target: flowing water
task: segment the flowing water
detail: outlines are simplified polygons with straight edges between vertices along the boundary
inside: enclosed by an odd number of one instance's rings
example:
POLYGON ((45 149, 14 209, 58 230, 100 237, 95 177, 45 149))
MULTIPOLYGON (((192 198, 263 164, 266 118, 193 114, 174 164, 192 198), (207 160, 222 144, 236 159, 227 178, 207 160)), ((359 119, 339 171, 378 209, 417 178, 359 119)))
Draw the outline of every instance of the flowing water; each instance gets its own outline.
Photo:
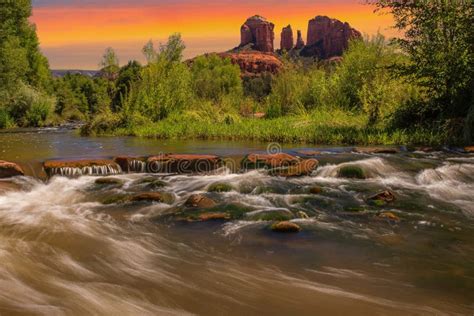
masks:
MULTIPOLYGON (((318 315, 333 314, 368 315, 474 315, 474 156, 440 152, 367 155, 355 154, 344 148, 319 148, 320 167, 312 176, 288 179, 269 176, 261 171, 237 172, 226 168, 210 175, 154 175, 138 174, 112 175, 118 185, 98 185, 94 176, 40 178, 40 162, 53 158, 107 157, 117 155, 149 155, 161 152, 190 153, 208 153, 237 158, 247 153, 266 150, 267 144, 212 142, 178 142, 131 138, 80 138, 72 132, 42 130, 0 134, 0 158, 21 163, 29 176, 14 179, 21 190, 0 194, 0 314, 45 314, 49 315, 90 314, 124 315, 179 314, 279 315, 284 314, 318 315), (185 200, 193 193, 205 193, 225 207, 236 205, 251 209, 242 219, 224 222, 189 222, 173 220, 169 215, 181 209, 185 200), (112 197, 157 189, 145 185, 142 180, 152 176, 165 184, 160 190, 173 196, 174 203, 104 203, 112 197), (276 234, 267 229, 271 222, 251 220, 256 216, 272 212, 288 213, 305 212, 309 218, 292 220, 304 229, 298 234, 276 234), (361 166, 370 177, 365 180, 338 179, 338 170, 345 165, 361 166), (371 206, 366 199, 373 194, 388 189, 396 194, 396 202, 382 206, 371 206), (216 182, 230 184, 235 190, 223 193, 206 193, 208 186, 216 182), (316 185, 323 190, 318 194, 310 194, 308 189, 316 185), (400 219, 392 220, 379 215, 388 211, 400 219)), ((301 149, 283 146, 284 150, 292 151, 301 149)))

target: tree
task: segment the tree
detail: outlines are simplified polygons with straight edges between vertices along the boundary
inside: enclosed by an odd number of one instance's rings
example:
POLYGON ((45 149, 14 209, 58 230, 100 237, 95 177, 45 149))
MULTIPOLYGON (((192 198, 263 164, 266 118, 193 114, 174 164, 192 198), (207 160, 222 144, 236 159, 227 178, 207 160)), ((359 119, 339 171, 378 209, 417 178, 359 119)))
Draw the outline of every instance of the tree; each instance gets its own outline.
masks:
POLYGON ((193 62, 191 70, 193 79, 193 87, 196 95, 201 98, 213 100, 217 102, 225 95, 233 94, 236 96, 242 96, 243 92, 242 86, 242 82, 240 77, 241 73, 239 66, 232 64, 229 58, 224 59, 215 54, 197 57, 193 62))
POLYGON ((148 64, 149 64, 156 60, 158 54, 156 51, 152 40, 149 40, 142 49, 142 52, 144 55, 148 64))
POLYGON ((139 62, 135 61, 129 61, 129 63, 120 69, 117 80, 115 86, 115 93, 113 97, 112 104, 112 108, 115 112, 122 108, 123 102, 127 97, 132 88, 132 86, 138 82, 141 78, 141 73, 142 67, 139 62))
POLYGON ((120 67, 119 66, 119 60, 113 48, 109 47, 105 49, 105 51, 99 64, 99 67, 101 67, 101 72, 106 79, 111 80, 115 80, 119 71, 120 67))
MULTIPOLYGON (((368 2, 375 5, 377 11, 387 11, 392 14, 395 20, 395 28, 403 32, 404 36, 394 40, 410 58, 410 62, 404 65, 397 65, 398 73, 409 80, 414 81, 426 88, 431 99, 430 107, 426 112, 430 113, 431 118, 445 120, 453 118, 466 118, 469 113, 474 113, 473 97, 474 86, 474 8, 472 0, 437 0, 403 1, 377 0, 368 2)), ((469 124, 469 119, 465 119, 465 123, 469 124)))
POLYGON ((182 39, 181 34, 175 33, 169 37, 166 44, 160 44, 159 57, 164 59, 170 62, 181 62, 183 58, 183 53, 186 47, 182 39))

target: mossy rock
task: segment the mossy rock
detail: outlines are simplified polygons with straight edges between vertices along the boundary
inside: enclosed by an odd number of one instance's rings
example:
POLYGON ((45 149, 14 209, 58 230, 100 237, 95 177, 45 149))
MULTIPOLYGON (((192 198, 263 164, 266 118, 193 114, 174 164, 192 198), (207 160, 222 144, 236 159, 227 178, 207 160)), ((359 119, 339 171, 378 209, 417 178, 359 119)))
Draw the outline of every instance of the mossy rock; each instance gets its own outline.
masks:
POLYGON ((109 196, 102 200, 101 203, 105 205, 118 204, 120 204, 128 202, 130 198, 130 196, 126 194, 121 194, 117 195, 109 196))
POLYGON ((144 193, 140 193, 133 196, 130 199, 131 202, 157 202, 161 203, 172 204, 174 201, 174 197, 172 194, 164 192, 148 192, 144 193))
POLYGON ((287 221, 283 221, 281 222, 275 223, 271 226, 271 230, 274 232, 281 233, 297 233, 301 231, 301 227, 295 223, 294 223, 287 221))
POLYGON ((119 187, 123 186, 124 183, 125 182, 120 179, 115 178, 103 177, 104 178, 100 178, 96 179, 94 183, 97 185, 102 186, 110 186, 119 187))
POLYGON ((233 190, 234 189, 232 185, 225 183, 213 183, 215 184, 211 184, 208 188, 208 192, 217 192, 215 193, 229 192, 233 190))
POLYGON ((154 177, 148 177, 146 178, 140 179, 135 182, 136 184, 143 185, 148 189, 153 190, 159 189, 164 187, 167 186, 167 183, 161 180, 154 177))
POLYGON ((294 216, 290 211, 278 210, 270 210, 266 211, 261 211, 249 214, 247 214, 246 219, 252 221, 286 221, 290 220, 294 218, 294 216))
POLYGON ((210 209, 205 209, 198 210, 188 209, 177 213, 172 216, 177 220, 182 220, 190 222, 199 221, 226 220, 238 220, 244 218, 245 214, 252 211, 253 209, 243 205, 235 204, 224 205, 216 206, 210 209))
POLYGON ((354 166, 350 165, 351 166, 344 166, 340 168, 338 172, 338 176, 339 178, 358 179, 366 179, 367 177, 365 172, 362 168, 358 166, 354 166))

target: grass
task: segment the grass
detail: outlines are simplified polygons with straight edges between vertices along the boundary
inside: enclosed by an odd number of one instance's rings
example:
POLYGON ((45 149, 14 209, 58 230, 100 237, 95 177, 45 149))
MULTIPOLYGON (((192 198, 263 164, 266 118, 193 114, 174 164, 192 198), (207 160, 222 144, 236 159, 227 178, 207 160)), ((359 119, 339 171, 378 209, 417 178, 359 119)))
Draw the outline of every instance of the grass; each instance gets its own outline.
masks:
POLYGON ((149 137, 163 139, 189 139, 212 140, 239 140, 290 143, 302 143, 326 145, 394 145, 398 144, 411 145, 421 144, 426 145, 438 145, 446 143, 448 139, 444 134, 422 129, 414 130, 396 130, 392 131, 382 128, 366 128, 366 116, 353 114, 347 111, 337 110, 317 111, 309 115, 289 116, 272 119, 264 119, 244 118, 230 124, 223 122, 215 122, 185 119, 181 121, 167 119, 154 123, 126 128, 118 128, 104 135, 149 137))

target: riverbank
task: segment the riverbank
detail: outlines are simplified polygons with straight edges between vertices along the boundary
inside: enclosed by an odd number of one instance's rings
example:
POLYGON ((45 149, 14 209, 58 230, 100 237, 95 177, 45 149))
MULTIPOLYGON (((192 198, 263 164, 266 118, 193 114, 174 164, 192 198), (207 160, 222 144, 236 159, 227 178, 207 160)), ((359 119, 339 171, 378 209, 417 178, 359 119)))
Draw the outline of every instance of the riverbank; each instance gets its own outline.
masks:
MULTIPOLYGON (((459 144, 460 140, 449 136, 446 130, 437 130, 421 128, 415 128, 411 130, 401 129, 395 129, 391 130, 386 127, 377 127, 367 128, 366 116, 339 110, 335 111, 319 111, 310 115, 291 116, 272 119, 240 118, 233 120, 214 121, 210 120, 198 120, 186 117, 182 119, 172 118, 153 123, 117 128, 94 129, 92 134, 100 136, 133 136, 162 139, 199 140, 237 140, 267 142, 277 142, 291 144, 345 145, 422 145, 426 146, 455 145, 459 144)), ((91 130, 86 127, 82 130, 85 135, 90 134, 91 130)))

